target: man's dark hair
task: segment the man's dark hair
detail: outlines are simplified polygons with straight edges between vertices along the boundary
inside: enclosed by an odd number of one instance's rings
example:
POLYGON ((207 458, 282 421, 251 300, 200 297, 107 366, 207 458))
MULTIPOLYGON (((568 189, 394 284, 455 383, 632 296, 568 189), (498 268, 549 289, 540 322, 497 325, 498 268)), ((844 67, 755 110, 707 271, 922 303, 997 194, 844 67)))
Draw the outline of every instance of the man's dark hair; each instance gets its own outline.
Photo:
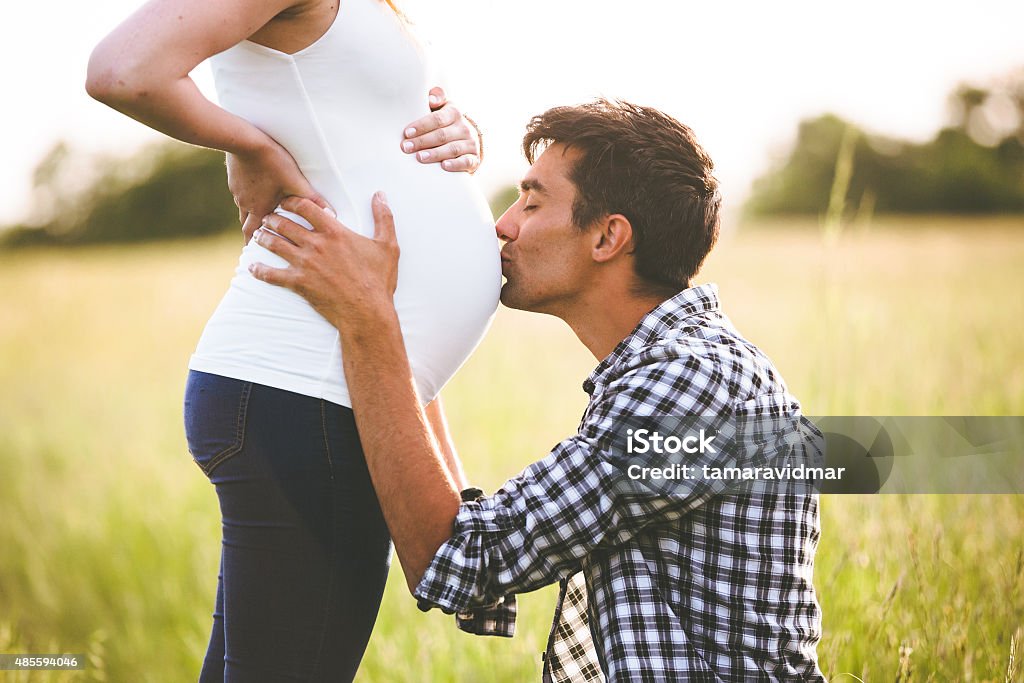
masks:
POLYGON ((651 293, 675 294, 688 286, 718 238, 720 197, 711 159, 697 141, 691 129, 656 109, 626 102, 600 99, 583 105, 555 107, 532 119, 523 140, 523 152, 531 165, 544 147, 560 143, 581 153, 569 175, 578 192, 573 207, 573 222, 582 229, 609 214, 622 214, 630 221, 633 231, 636 272, 651 293))

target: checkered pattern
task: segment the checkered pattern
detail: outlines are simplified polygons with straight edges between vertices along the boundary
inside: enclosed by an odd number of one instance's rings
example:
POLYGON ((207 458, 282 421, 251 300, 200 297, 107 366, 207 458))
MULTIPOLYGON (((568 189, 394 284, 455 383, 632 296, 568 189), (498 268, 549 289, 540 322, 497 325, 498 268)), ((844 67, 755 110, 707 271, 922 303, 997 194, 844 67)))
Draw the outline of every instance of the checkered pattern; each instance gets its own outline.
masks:
POLYGON ((589 622, 587 593, 584 572, 578 572, 562 582, 559 599, 560 611, 556 618, 545 658, 545 668, 544 683, 601 682, 605 680, 598 661, 589 622))
POLYGON ((812 583, 813 559, 819 536, 817 495, 776 488, 738 494, 704 485, 650 488, 629 483, 615 445, 625 425, 675 415, 752 416, 799 415, 799 406, 766 356, 742 337, 719 308, 715 285, 687 288, 649 313, 583 383, 591 399, 577 431, 491 496, 462 504, 450 539, 439 550, 415 592, 421 608, 460 614, 459 626, 478 634, 512 635, 515 595, 561 580, 561 590, 545 659, 545 681, 728 681, 823 680, 814 651, 821 634, 820 611, 812 583))

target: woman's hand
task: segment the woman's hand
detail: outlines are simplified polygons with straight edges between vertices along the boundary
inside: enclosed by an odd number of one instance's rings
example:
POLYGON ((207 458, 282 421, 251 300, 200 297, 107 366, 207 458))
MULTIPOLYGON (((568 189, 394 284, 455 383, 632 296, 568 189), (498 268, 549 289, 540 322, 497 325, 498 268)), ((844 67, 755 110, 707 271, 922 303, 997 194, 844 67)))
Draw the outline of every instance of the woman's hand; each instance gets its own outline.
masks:
POLYGON ((452 104, 448 103, 443 88, 435 87, 429 93, 432 113, 409 124, 404 132, 401 148, 406 154, 413 154, 420 163, 440 163, 445 171, 474 173, 479 167, 482 159, 482 138, 476 126, 452 104))
POLYGON ((228 185, 239 211, 239 217, 246 243, 259 226, 262 218, 273 212, 282 199, 291 195, 309 198, 315 203, 329 212, 335 213, 325 199, 316 192, 301 172, 291 155, 281 146, 269 139, 267 144, 249 153, 227 154, 228 185))

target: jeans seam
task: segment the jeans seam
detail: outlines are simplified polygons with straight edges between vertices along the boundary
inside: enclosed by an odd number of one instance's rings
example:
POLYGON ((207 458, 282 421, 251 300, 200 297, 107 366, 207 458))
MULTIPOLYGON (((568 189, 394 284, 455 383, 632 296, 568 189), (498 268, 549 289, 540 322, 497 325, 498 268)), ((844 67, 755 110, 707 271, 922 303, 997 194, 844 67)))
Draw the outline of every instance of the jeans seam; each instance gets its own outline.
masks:
MULTIPOLYGON (((314 678, 319 674, 330 618, 330 608, 332 601, 336 570, 335 564, 337 555, 338 498, 337 491, 331 485, 331 511, 332 519, 328 568, 328 582, 323 624, 320 641, 313 670, 314 678)), ((329 439, 326 421, 326 408, 327 402, 321 399, 321 412, 322 430, 326 455, 331 481, 334 481, 334 469, 330 454, 329 439)))
POLYGON ((330 449, 326 421, 326 407, 327 403, 324 399, 320 399, 322 427, 325 451, 329 468, 329 473, 332 481, 334 478, 334 469, 330 449))
POLYGON ((244 446, 244 442, 247 413, 247 405, 250 397, 252 386, 252 382, 245 382, 242 389, 236 421, 236 428, 235 445, 226 449, 212 459, 206 467, 201 467, 205 474, 209 476, 217 466, 223 462, 228 458, 240 452, 244 446))

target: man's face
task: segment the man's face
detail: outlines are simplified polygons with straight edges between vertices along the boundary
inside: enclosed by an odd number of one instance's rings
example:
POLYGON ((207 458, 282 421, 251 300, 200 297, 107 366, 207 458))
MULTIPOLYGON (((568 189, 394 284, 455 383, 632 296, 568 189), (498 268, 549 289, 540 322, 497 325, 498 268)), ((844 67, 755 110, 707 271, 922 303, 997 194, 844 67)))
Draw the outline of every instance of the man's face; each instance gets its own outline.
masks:
POLYGON ((532 166, 520 184, 520 197, 497 221, 496 230, 498 237, 506 243, 502 250, 502 272, 506 280, 501 291, 500 302, 511 308, 558 315, 584 290, 592 261, 590 257, 590 231, 581 230, 572 222, 572 207, 577 190, 568 175, 579 153, 556 143, 544 151, 532 166))

